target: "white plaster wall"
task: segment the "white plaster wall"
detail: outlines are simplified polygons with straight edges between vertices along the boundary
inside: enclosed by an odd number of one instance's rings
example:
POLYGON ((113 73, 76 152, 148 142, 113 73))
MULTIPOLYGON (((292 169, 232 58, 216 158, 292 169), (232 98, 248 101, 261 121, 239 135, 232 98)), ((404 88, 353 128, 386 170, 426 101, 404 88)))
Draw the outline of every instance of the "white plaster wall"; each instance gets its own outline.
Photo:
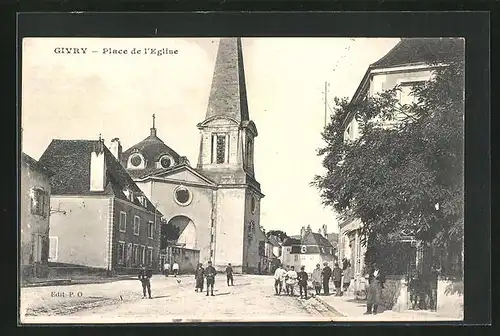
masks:
POLYGON ((219 189, 217 192, 217 219, 215 233, 215 252, 214 263, 216 267, 224 267, 230 262, 235 269, 243 266, 243 252, 244 236, 245 214, 245 189, 219 189))
POLYGON ((200 250, 200 262, 205 263, 210 259, 210 247, 212 207, 212 190, 207 188, 200 187, 186 186, 192 193, 192 202, 187 206, 181 206, 174 201, 174 191, 178 184, 165 182, 155 181, 152 186, 151 191, 152 195, 150 199, 154 204, 158 203, 158 209, 164 216, 167 221, 176 216, 183 215, 189 218, 193 221, 196 234, 196 249, 200 250))
POLYGON ((185 248, 190 249, 195 249, 196 247, 196 229, 193 222, 190 222, 184 230, 180 236, 178 240, 179 243, 185 244, 185 248))
POLYGON ((108 267, 108 243, 110 238, 108 234, 109 218, 109 197, 100 198, 90 197, 74 197, 52 196, 51 201, 52 207, 59 208, 64 211, 66 211, 66 215, 62 214, 52 215, 50 223, 50 236, 58 237, 58 245, 57 258, 56 262, 83 265, 91 267, 104 268, 108 267))

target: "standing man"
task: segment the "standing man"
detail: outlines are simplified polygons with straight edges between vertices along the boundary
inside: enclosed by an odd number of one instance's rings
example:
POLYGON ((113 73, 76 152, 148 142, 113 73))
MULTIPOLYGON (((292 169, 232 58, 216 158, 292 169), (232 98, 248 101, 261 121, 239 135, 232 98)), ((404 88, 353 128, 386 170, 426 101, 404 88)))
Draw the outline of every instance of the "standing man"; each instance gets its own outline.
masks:
POLYGON ((164 265, 164 274, 167 278, 170 272, 170 265, 168 261, 166 261, 164 265))
POLYGON ((321 289, 321 285, 322 281, 321 274, 322 272, 320 268, 320 264, 317 264, 315 269, 313 270, 312 275, 312 284, 315 290, 316 294, 316 295, 320 295, 321 289))
POLYGON ((211 293, 211 296, 214 296, 213 289, 214 289, 214 285, 216 272, 215 268, 212 266, 212 262, 210 261, 208 261, 208 265, 205 270, 205 273, 207 285, 207 292, 206 296, 209 296, 209 289, 211 293))
POLYGON ((283 284, 285 280, 286 271, 283 267, 282 264, 279 264, 274 274, 275 283, 274 288, 275 286, 276 295, 280 295, 282 291, 283 287, 283 284))
POLYGON ((327 262, 324 262, 324 267, 322 271, 322 276, 324 295, 328 295, 330 294, 329 291, 329 281, 332 275, 332 271, 327 262))
POLYGON ((333 272, 333 280, 335 288, 336 293, 335 296, 340 296, 341 294, 342 274, 343 273, 341 268, 340 268, 338 263, 335 263, 335 265, 332 274, 333 272))
POLYGON ((301 266, 301 269, 297 276, 298 280, 298 282, 300 295, 301 299, 303 296, 302 292, 304 291, 304 294, 306 300, 308 298, 307 294, 307 290, 308 284, 307 285, 308 279, 308 275, 305 271, 305 266, 301 266))
POLYGON ((294 269, 294 266, 291 266, 289 271, 287 272, 286 276, 286 280, 287 294, 291 295, 289 296, 294 296, 294 287, 297 281, 297 277, 298 277, 297 273, 294 269))
POLYGON ((151 287, 150 280, 152 276, 152 270, 148 269, 146 269, 146 267, 141 264, 140 266, 140 270, 138 276, 139 280, 141 281, 143 292, 143 299, 146 298, 146 290, 150 299, 152 299, 151 292, 151 287))
POLYGON ((176 277, 178 275, 179 271, 179 265, 176 260, 175 262, 174 260, 173 268, 172 266, 174 277, 176 277))
POLYGON ((233 270, 231 264, 232 263, 228 263, 228 265, 225 270, 227 278, 227 285, 230 286, 234 286, 233 281, 233 270))

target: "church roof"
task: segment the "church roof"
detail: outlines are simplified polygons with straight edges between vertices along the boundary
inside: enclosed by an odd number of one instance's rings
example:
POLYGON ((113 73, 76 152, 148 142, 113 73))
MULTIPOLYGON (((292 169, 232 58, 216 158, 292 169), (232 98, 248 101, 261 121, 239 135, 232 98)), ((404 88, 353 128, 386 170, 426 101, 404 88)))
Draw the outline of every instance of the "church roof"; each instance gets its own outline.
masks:
POLYGON ((182 163, 185 158, 180 156, 177 152, 164 143, 156 134, 156 128, 153 127, 149 136, 140 142, 132 146, 122 153, 120 160, 123 166, 126 167, 130 156, 137 152, 143 155, 146 162, 146 167, 143 169, 130 169, 129 174, 135 178, 149 174, 159 169, 156 165, 157 162, 161 156, 166 154, 171 156, 175 162, 175 165, 182 163))
MULTIPOLYGON (((90 191, 90 175, 91 153, 100 140, 63 140, 55 139, 54 138, 40 158, 40 163, 44 165, 55 173, 51 180, 51 191, 53 195, 113 195, 118 198, 129 201, 123 191, 127 188, 141 196, 142 192, 127 172, 111 153, 103 143, 103 148, 105 156, 106 174, 106 183, 103 191, 90 191)), ((156 207, 147 199, 147 210, 154 212, 156 207)), ((133 203, 139 206, 142 206, 137 197, 135 197, 133 203)))
POLYGON ((206 119, 222 116, 236 120, 238 122, 249 121, 249 117, 244 69, 241 38, 221 38, 219 44, 215 65, 212 82, 208 106, 206 114, 206 119))

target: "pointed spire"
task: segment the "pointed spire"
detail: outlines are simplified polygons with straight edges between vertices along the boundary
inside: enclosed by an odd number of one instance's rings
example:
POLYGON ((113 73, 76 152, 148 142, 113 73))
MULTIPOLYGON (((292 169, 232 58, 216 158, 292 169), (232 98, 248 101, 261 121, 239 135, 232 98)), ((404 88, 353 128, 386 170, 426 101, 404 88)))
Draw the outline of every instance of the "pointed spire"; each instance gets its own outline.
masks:
POLYGON ((152 136, 156 136, 155 120, 155 114, 153 114, 152 117, 152 128, 150 130, 150 135, 152 136))
POLYGON ((221 38, 219 44, 215 65, 207 112, 206 119, 218 115, 232 118, 240 122, 249 120, 245 78, 243 60, 241 38, 221 38))

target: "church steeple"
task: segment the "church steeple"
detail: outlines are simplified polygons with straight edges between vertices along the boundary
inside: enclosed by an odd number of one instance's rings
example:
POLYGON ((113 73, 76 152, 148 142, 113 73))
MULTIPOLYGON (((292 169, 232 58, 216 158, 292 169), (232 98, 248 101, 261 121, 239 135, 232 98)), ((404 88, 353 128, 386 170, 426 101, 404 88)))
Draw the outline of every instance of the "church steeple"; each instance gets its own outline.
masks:
POLYGON ((246 87, 241 38, 221 38, 219 44, 213 76, 208 106, 206 114, 206 119, 216 116, 225 116, 234 119, 238 122, 249 120, 246 87))
POLYGON ((254 175, 253 163, 254 139, 258 134, 255 125, 249 118, 246 87, 241 38, 222 38, 219 43, 206 115, 205 119, 202 123, 198 124, 202 137, 200 145, 200 153, 197 167, 206 171, 210 174, 221 175, 223 169, 227 173, 230 169, 234 174, 238 173, 254 175))

